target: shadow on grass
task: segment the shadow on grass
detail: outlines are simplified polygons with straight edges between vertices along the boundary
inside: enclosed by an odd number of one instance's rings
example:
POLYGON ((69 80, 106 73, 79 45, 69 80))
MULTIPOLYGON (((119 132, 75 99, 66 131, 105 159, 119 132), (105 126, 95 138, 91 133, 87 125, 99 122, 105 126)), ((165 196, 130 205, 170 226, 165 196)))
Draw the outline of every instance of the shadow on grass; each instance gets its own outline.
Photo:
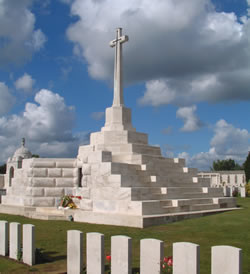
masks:
MULTIPOLYGON (((104 268, 105 274, 111 274, 111 266, 109 265, 105 265, 105 270, 104 268)), ((136 267, 135 267, 133 268, 132 269, 132 274, 139 274, 140 272, 140 268, 136 267)), ((86 273, 86 267, 84 267, 84 269, 82 273, 86 273)))
POLYGON ((38 249, 37 247, 36 252, 36 264, 41 264, 45 263, 54 262, 59 260, 63 260, 67 258, 67 256, 66 255, 54 256, 58 253, 56 252, 49 251, 45 252, 44 253, 44 249, 38 249))

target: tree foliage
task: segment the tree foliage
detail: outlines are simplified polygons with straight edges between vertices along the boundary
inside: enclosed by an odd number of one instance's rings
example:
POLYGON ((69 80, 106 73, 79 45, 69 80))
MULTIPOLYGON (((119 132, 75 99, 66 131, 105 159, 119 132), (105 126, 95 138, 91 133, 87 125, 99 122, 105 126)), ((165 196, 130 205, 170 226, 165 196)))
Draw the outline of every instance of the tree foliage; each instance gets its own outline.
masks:
POLYGON ((247 157, 243 165, 244 167, 244 169, 246 177, 246 182, 249 182, 250 178, 250 152, 249 152, 247 157))
POLYGON ((212 170, 214 171, 233 170, 241 170, 244 168, 241 166, 232 159, 227 159, 225 160, 218 160, 213 162, 213 166, 212 170))
POLYGON ((0 167, 0 174, 6 174, 6 164, 2 165, 0 167))

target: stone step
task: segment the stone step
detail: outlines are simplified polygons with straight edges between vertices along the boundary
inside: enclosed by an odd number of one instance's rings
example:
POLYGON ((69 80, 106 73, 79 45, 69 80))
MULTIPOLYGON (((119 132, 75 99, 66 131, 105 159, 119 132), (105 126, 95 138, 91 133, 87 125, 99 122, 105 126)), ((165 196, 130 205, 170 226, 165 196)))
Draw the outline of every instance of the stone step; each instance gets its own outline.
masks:
POLYGON ((220 208, 220 205, 218 204, 194 204, 196 205, 191 205, 190 207, 190 211, 198 211, 203 210, 216 209, 220 208))
POLYGON ((182 199, 172 200, 173 205, 180 206, 188 205, 201 204, 212 204, 214 203, 213 198, 196 198, 192 199, 182 199))
POLYGON ((126 153, 122 154, 112 154, 112 160, 113 162, 117 162, 133 164, 137 164, 141 165, 146 164, 151 164, 152 162, 156 165, 161 165, 172 164, 174 163, 183 167, 185 166, 185 159, 175 158, 164 158, 163 156, 159 155, 138 154, 129 153, 126 153))

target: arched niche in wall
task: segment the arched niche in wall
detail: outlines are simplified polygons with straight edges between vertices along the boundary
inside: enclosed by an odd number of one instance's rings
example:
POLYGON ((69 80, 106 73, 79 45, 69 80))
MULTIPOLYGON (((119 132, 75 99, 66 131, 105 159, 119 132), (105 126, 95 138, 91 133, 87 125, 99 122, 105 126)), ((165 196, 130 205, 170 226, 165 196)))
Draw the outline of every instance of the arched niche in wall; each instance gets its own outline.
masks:
POLYGON ((12 180, 14 176, 14 167, 10 167, 9 172, 9 186, 13 185, 12 184, 12 180))

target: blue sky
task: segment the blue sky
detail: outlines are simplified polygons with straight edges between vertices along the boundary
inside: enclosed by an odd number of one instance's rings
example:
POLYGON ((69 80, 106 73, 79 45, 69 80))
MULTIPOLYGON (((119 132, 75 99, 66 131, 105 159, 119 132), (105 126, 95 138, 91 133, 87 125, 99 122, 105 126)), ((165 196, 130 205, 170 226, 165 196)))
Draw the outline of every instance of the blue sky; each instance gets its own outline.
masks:
POLYGON ((99 131, 104 123, 104 110, 112 104, 113 66, 114 53, 108 42, 115 37, 115 27, 123 27, 123 33, 128 35, 130 39, 124 46, 124 90, 125 104, 132 109, 133 124, 138 131, 148 133, 150 145, 160 145, 163 155, 170 157, 184 157, 187 161, 187 165, 205 170, 209 168, 214 160, 232 158, 240 163, 244 161, 250 148, 249 102, 250 98, 250 0, 153 0, 42 0, 0 0, 0 163, 5 162, 20 145, 21 138, 25 136, 27 147, 35 154, 45 157, 76 157, 78 146, 87 143, 90 132, 99 131))

